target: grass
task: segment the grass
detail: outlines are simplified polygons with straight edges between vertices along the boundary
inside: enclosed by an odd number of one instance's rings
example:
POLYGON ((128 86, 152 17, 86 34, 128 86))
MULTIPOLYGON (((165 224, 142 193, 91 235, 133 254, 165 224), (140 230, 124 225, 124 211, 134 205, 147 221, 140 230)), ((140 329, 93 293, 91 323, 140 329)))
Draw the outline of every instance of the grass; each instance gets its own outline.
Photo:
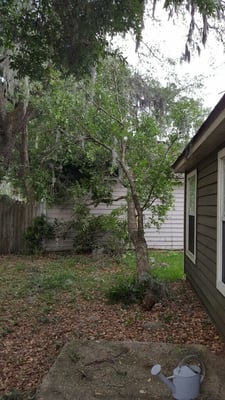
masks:
MULTIPOLYGON (((153 277, 162 280, 171 282, 180 279, 184 279, 183 260, 183 251, 149 251, 149 260, 151 268, 151 273, 153 277)), ((134 273, 136 268, 135 261, 135 256, 133 252, 128 252, 124 257, 123 261, 134 273)))
MULTIPOLYGON (((136 277, 136 269, 135 256, 133 252, 128 252, 123 258, 123 263, 125 267, 122 275, 118 274, 115 280, 107 290, 106 288, 105 295, 110 304, 120 303, 125 305, 135 303, 141 303, 145 294, 145 285, 137 284, 135 277, 136 277), (128 270, 130 274, 127 274, 128 270)), ((162 281, 172 282, 180 279, 184 279, 183 266, 183 256, 182 252, 163 252, 155 251, 150 253, 149 258, 151 269, 151 274, 153 278, 162 281)))
POLYGON ((68 257, 62 256, 57 256, 53 258, 41 257, 16 257, 10 256, 4 258, 0 265, 0 310, 1 308, 1 303, 7 298, 11 300, 21 300, 28 299, 28 302, 34 304, 43 303, 50 304, 55 302, 64 293, 70 294, 72 300, 76 299, 77 292, 87 299, 95 298, 103 295, 104 288, 110 285, 111 277, 110 272, 111 264, 109 260, 107 265, 104 261, 99 262, 90 257, 84 257, 72 256, 68 257))
POLYGON ((183 252, 173 251, 168 252, 153 252, 151 255, 150 260, 152 264, 152 275, 160 280, 168 281, 172 282, 177 280, 184 279, 183 258, 183 252))
MULTIPOLYGON (((65 296, 68 302, 75 306, 80 295, 84 300, 100 300, 128 304, 141 301, 143 288, 135 285, 136 268, 134 252, 129 252, 123 256, 120 264, 112 259, 102 258, 98 259, 90 256, 59 256, 43 257, 15 256, 3 257, 0 263, 0 313, 8 310, 11 319, 17 321, 15 311, 20 302, 20 315, 33 314, 38 322, 47 324, 49 320, 48 311, 53 311, 55 304, 59 305, 65 296)), ((154 251, 149 254, 150 263, 152 267, 151 276, 160 280, 172 281, 184 278, 183 267, 183 256, 182 252, 169 251, 165 252, 154 251)), ((6 336, 10 332, 16 329, 15 323, 0 322, 0 337, 6 336)))
MULTIPOLYGON (((56 256, 51 258, 43 257, 4 257, 4 261, 0 265, 0 300, 6 297, 17 299, 21 299, 28 298, 43 301, 47 304, 55 301, 63 293, 70 294, 72 300, 76 300, 76 294, 78 293, 87 299, 102 297, 107 290, 113 286, 123 286, 126 281, 129 283, 133 280, 136 274, 135 257, 133 252, 128 252, 122 259, 120 263, 113 263, 112 259, 103 258, 98 260, 89 256, 56 256)), ((174 251, 161 252, 157 251, 152 251, 149 255, 150 263, 152 267, 152 275, 160 280, 172 281, 184 278, 183 267, 183 253, 174 251)))
MULTIPOLYGON (((55 320, 54 309, 62 304, 65 300, 75 307, 79 304, 79 297, 90 301, 101 300, 113 303, 129 304, 141 301, 144 292, 143 287, 135 283, 136 272, 135 257, 134 252, 127 252, 122 258, 119 264, 112 259, 102 258, 98 259, 90 256, 56 256, 46 257, 10 256, 0 258, 0 314, 5 315, 2 322, 0 318, 0 339, 17 330, 18 316, 22 317, 33 317, 38 325, 49 324, 52 318, 55 320)), ((174 251, 150 251, 149 256, 152 276, 158 280, 171 281, 184 278, 183 267, 183 253, 174 251)))
MULTIPOLYGON (((133 252, 129 252, 122 257, 121 261, 117 262, 113 259, 103 257, 98 259, 90 256, 59 256, 53 255, 48 257, 12 256, 0 256, 0 340, 7 340, 11 333, 15 334, 22 326, 29 326, 33 333, 50 330, 61 321, 59 310, 68 306, 72 310, 79 309, 81 298, 92 301, 106 301, 106 293, 111 291, 114 300, 122 293, 124 303, 128 303, 128 295, 131 295, 131 300, 135 297, 139 299, 141 293, 138 288, 134 285, 136 273, 135 258, 133 252)), ((183 279, 183 257, 181 252, 154 252, 149 253, 152 270, 152 274, 160 279, 172 280, 183 279)), ((24 397, 17 390, 4 395, 3 400, 27 400, 32 397, 24 397)), ((124 325, 128 325, 133 321, 126 312, 126 307, 121 307, 123 314, 124 325)), ((168 323, 171 317, 168 313, 164 321, 168 323)), ((59 340, 55 345, 57 350, 62 345, 59 340)), ((76 363, 76 354, 72 358, 76 363)))

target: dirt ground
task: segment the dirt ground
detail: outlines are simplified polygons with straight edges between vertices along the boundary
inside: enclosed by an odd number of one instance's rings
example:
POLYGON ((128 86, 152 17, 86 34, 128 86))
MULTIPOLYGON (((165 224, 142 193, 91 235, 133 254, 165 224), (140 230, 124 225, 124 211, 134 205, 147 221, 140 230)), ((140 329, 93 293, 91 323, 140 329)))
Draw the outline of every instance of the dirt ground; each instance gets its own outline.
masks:
POLYGON ((126 342, 119 342, 88 340, 82 340, 76 339, 66 344, 55 363, 39 388, 35 400, 111 400, 127 399, 144 400, 168 400, 173 398, 167 386, 156 377, 151 376, 151 367, 156 363, 161 363, 162 371, 166 376, 170 376, 180 361, 187 355, 194 354, 198 356, 204 364, 206 370, 205 377, 201 386, 201 392, 197 399, 202 400, 224 400, 225 387, 224 372, 225 362, 223 358, 212 353, 205 346, 197 345, 179 345, 160 343, 126 342))

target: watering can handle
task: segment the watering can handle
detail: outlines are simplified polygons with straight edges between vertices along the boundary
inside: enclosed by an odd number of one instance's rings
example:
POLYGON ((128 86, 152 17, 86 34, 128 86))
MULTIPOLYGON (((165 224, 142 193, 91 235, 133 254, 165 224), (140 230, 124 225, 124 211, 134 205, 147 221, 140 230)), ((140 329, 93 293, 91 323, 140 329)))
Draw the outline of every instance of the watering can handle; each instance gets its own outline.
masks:
MULTIPOLYGON (((200 383, 202 383, 204 379, 205 375, 205 366, 202 360, 196 355, 193 354, 191 355, 186 356, 179 362, 178 367, 179 368, 188 360, 195 360, 193 359, 197 360, 200 365, 201 371, 201 376, 200 383)), ((191 368, 191 366, 188 367, 191 368)))

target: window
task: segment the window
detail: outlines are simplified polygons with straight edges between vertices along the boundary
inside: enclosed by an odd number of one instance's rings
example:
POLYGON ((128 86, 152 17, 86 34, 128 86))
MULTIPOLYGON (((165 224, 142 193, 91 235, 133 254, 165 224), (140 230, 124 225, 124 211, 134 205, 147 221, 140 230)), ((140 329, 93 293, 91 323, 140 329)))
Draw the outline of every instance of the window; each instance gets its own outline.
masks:
POLYGON ((191 259, 191 261, 195 263, 196 255, 196 193, 197 171, 195 170, 193 171, 187 175, 187 179, 186 202, 186 252, 187 256, 191 259))
POLYGON ((217 205, 217 263, 217 289, 225 296, 225 149, 224 149, 218 153, 218 187, 217 194, 218 192, 217 205))

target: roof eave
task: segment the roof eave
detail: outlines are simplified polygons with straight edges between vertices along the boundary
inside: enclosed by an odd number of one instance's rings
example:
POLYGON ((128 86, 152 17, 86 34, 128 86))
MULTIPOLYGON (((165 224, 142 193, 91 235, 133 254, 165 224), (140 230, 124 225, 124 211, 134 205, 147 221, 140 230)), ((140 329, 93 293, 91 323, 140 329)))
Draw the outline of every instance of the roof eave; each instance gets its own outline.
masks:
POLYGON ((196 134, 187 145, 183 151, 177 159, 172 166, 175 172, 185 172, 186 170, 191 168, 194 164, 197 153, 198 155, 198 159, 207 155, 207 150, 208 152, 212 151, 212 147, 213 137, 217 135, 217 140, 214 141, 216 146, 221 138, 222 139, 221 135, 223 126, 225 134, 225 95, 224 95, 205 121, 199 129, 196 134), (200 150, 204 142, 204 151, 200 150))

